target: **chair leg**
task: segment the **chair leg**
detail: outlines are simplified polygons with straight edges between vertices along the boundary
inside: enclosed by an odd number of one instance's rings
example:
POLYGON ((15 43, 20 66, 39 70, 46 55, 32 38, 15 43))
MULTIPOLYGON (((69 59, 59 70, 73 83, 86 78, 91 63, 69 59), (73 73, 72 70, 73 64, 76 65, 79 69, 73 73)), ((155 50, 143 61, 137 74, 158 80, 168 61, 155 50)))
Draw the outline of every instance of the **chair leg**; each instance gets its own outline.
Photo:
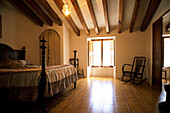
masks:
POLYGON ((167 75, 165 70, 165 79, 167 83, 167 75))
POLYGON ((143 82, 142 79, 142 75, 141 78, 141 84, 143 82))
POLYGON ((134 84, 136 75, 134 74, 132 78, 132 84, 134 84))
POLYGON ((124 72, 121 79, 122 82, 124 77, 124 72))
POLYGON ((132 79, 132 72, 130 75, 130 82, 132 79))
POLYGON ((133 75, 130 75, 130 80, 123 80, 124 76, 127 76, 123 73, 121 80, 122 81, 129 82, 133 79, 131 79, 132 77, 131 76, 133 75))
POLYGON ((84 75, 84 70, 82 68, 82 72, 83 78, 85 78, 84 75))
POLYGON ((74 83, 74 90, 76 87, 76 80, 74 83))
POLYGON ((148 79, 146 77, 143 81, 143 75, 141 75, 140 80, 141 78, 140 82, 137 82, 135 83, 135 78, 138 78, 137 75, 134 74, 133 81, 132 79, 132 84, 136 84, 138 85, 142 83, 148 79))

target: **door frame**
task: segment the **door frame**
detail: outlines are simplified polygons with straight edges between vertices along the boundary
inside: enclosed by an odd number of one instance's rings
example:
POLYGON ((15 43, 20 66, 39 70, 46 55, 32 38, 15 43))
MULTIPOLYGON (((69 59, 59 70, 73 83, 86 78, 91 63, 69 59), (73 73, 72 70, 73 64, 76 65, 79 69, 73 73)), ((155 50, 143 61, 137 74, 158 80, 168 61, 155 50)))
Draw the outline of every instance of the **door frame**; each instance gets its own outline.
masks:
MULTIPOLYGON (((159 17, 155 22, 152 24, 153 28, 152 27, 153 35, 152 35, 152 38, 153 40, 152 40, 152 85, 155 85, 153 84, 153 78, 154 78, 154 66, 153 65, 154 65, 154 54, 156 53, 154 52, 154 45, 155 43, 154 43, 154 35, 156 34, 154 33, 154 24, 160 20, 161 20, 163 24, 163 18, 164 18, 164 16, 170 11, 170 9, 169 9, 159 17)), ((161 59, 161 63, 160 63, 161 67, 163 67, 164 58, 163 57, 164 55, 163 54, 164 52, 163 52, 163 47, 165 46, 163 45, 163 39, 165 39, 162 37, 162 27, 163 25, 161 25, 161 46, 160 47, 161 48, 161 52, 160 53, 161 53, 161 58, 160 58, 161 59)), ((160 80, 159 80, 160 81, 160 84, 155 87, 158 87, 160 90, 162 90, 162 73, 160 73, 160 80)), ((161 71, 162 72, 162 68, 160 68, 161 71)))
POLYGON ((152 85, 161 90, 162 88, 162 18, 160 18, 154 22, 153 25, 153 34, 152 38, 153 40, 152 51, 153 49, 152 57, 153 61, 152 59, 152 85), (157 28, 159 28, 160 26, 161 28, 157 30, 157 28), (161 32, 160 33, 160 34, 157 33, 161 32))

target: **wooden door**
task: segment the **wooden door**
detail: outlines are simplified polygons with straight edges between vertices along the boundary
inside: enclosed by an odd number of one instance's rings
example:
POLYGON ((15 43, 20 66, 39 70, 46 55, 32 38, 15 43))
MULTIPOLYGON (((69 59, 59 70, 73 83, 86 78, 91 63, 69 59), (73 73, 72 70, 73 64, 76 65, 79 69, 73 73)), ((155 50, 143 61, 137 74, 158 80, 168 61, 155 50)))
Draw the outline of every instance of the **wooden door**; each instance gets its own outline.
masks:
POLYGON ((162 18, 159 19, 155 22, 153 24, 153 57, 152 64, 153 62, 152 71, 152 85, 160 89, 161 91, 162 87, 162 45, 163 47, 162 42, 162 18))

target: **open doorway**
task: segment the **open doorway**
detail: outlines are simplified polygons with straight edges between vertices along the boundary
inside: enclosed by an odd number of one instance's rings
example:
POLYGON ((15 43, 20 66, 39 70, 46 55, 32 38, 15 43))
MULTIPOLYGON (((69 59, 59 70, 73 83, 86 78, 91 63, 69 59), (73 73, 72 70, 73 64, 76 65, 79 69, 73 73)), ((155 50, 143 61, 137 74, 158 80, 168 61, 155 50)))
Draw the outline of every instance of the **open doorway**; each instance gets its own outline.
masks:
MULTIPOLYGON (((164 19, 165 21, 168 13, 168 16, 170 11, 169 10, 167 11, 157 20, 153 23, 153 52, 152 57, 153 55, 152 64, 152 85, 156 87, 161 90, 162 88, 162 83, 165 77, 165 73, 168 74, 167 70, 166 72, 167 67, 164 66, 164 38, 162 38, 164 34, 169 34, 170 34, 170 33, 165 33, 165 30, 169 32, 169 27, 166 26, 168 25, 165 25, 164 19)), ((168 18, 168 22, 169 24, 169 20, 168 18)))
MULTIPOLYGON (((46 46, 47 47, 46 54, 46 65, 48 66, 57 65, 61 65, 61 52, 60 47, 61 49, 60 44, 61 46, 60 42, 61 40, 59 35, 55 30, 51 29, 46 29, 48 30, 43 31, 40 36, 39 39, 42 40, 43 38, 47 41, 46 46)), ((41 53, 40 55, 40 65, 41 63, 41 53)), ((41 49, 40 50, 41 52, 41 49)))
POLYGON ((162 29, 162 46, 163 44, 162 51, 162 56, 163 60, 161 61, 163 61, 162 76, 162 86, 167 85, 165 84, 170 84, 170 11, 169 11, 161 18, 163 18, 162 21, 163 21, 162 24, 163 22, 162 29))
POLYGON ((169 53, 170 49, 170 34, 169 36, 165 35, 163 35, 163 43, 162 43, 164 47, 163 48, 163 61, 162 76, 162 84, 163 86, 167 84, 170 84, 170 51, 169 53))

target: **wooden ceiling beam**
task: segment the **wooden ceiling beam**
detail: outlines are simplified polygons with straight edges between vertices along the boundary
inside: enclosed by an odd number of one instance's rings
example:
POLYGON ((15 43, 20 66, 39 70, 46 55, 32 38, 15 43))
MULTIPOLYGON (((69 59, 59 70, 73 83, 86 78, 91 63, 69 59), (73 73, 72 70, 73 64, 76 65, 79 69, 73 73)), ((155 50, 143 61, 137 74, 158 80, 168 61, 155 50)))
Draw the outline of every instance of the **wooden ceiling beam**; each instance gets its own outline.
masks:
POLYGON ((90 32, 87 26, 81 11, 79 6, 77 2, 77 0, 71 0, 73 6, 77 14, 78 18, 79 18, 81 23, 82 23, 84 29, 88 36, 90 33, 90 32))
POLYGON ((23 13, 27 15, 31 20, 32 21, 33 21, 40 26, 43 27, 43 21, 33 12, 32 12, 26 4, 20 0, 14 0, 16 1, 12 0, 8 0, 8 2, 9 2, 23 13))
MULTIPOLYGON (((66 16, 65 15, 66 20, 67 20, 74 31, 79 37, 80 35, 80 31, 74 22, 70 15, 66 16)), ((54 1, 61 12, 62 12, 63 5, 64 5, 62 1, 63 0, 54 0, 54 1)))
POLYGON ((108 0, 102 0, 103 4, 104 14, 105 19, 106 33, 108 34, 110 31, 109 19, 108 14, 107 1, 108 0))
POLYGON ((121 33, 122 26, 122 22, 123 12, 123 2, 125 1, 121 0, 119 2, 119 13, 118 26, 118 33, 121 33))
POLYGON ((136 0, 135 2, 135 6, 134 7, 132 16, 130 26, 130 33, 134 32, 133 31, 134 26, 137 16, 140 4, 140 0, 136 0))
POLYGON ((41 7, 42 5, 44 9, 49 13, 56 23, 57 24, 60 26, 62 26, 62 22, 60 18, 58 16, 54 11, 46 0, 37 0, 40 5, 41 3, 41 7))
POLYGON ((141 27, 141 32, 145 31, 147 28, 147 27, 149 24, 157 9, 161 1, 162 0, 150 0, 150 2, 146 13, 141 27))
POLYGON ((170 24, 169 22, 166 26, 166 32, 169 32, 170 30, 170 24))
POLYGON ((91 15, 92 19, 95 29, 95 30, 98 36, 99 32, 99 28, 98 27, 96 18, 94 12, 91 0, 86 0, 87 2, 88 7, 91 15))
POLYGON ((0 38, 2 38, 2 16, 0 14, 0 38))
POLYGON ((31 6, 36 13, 37 11, 37 13, 48 25, 52 26, 53 24, 52 20, 47 16, 37 3, 33 0, 25 0, 30 6, 30 8, 31 6))

